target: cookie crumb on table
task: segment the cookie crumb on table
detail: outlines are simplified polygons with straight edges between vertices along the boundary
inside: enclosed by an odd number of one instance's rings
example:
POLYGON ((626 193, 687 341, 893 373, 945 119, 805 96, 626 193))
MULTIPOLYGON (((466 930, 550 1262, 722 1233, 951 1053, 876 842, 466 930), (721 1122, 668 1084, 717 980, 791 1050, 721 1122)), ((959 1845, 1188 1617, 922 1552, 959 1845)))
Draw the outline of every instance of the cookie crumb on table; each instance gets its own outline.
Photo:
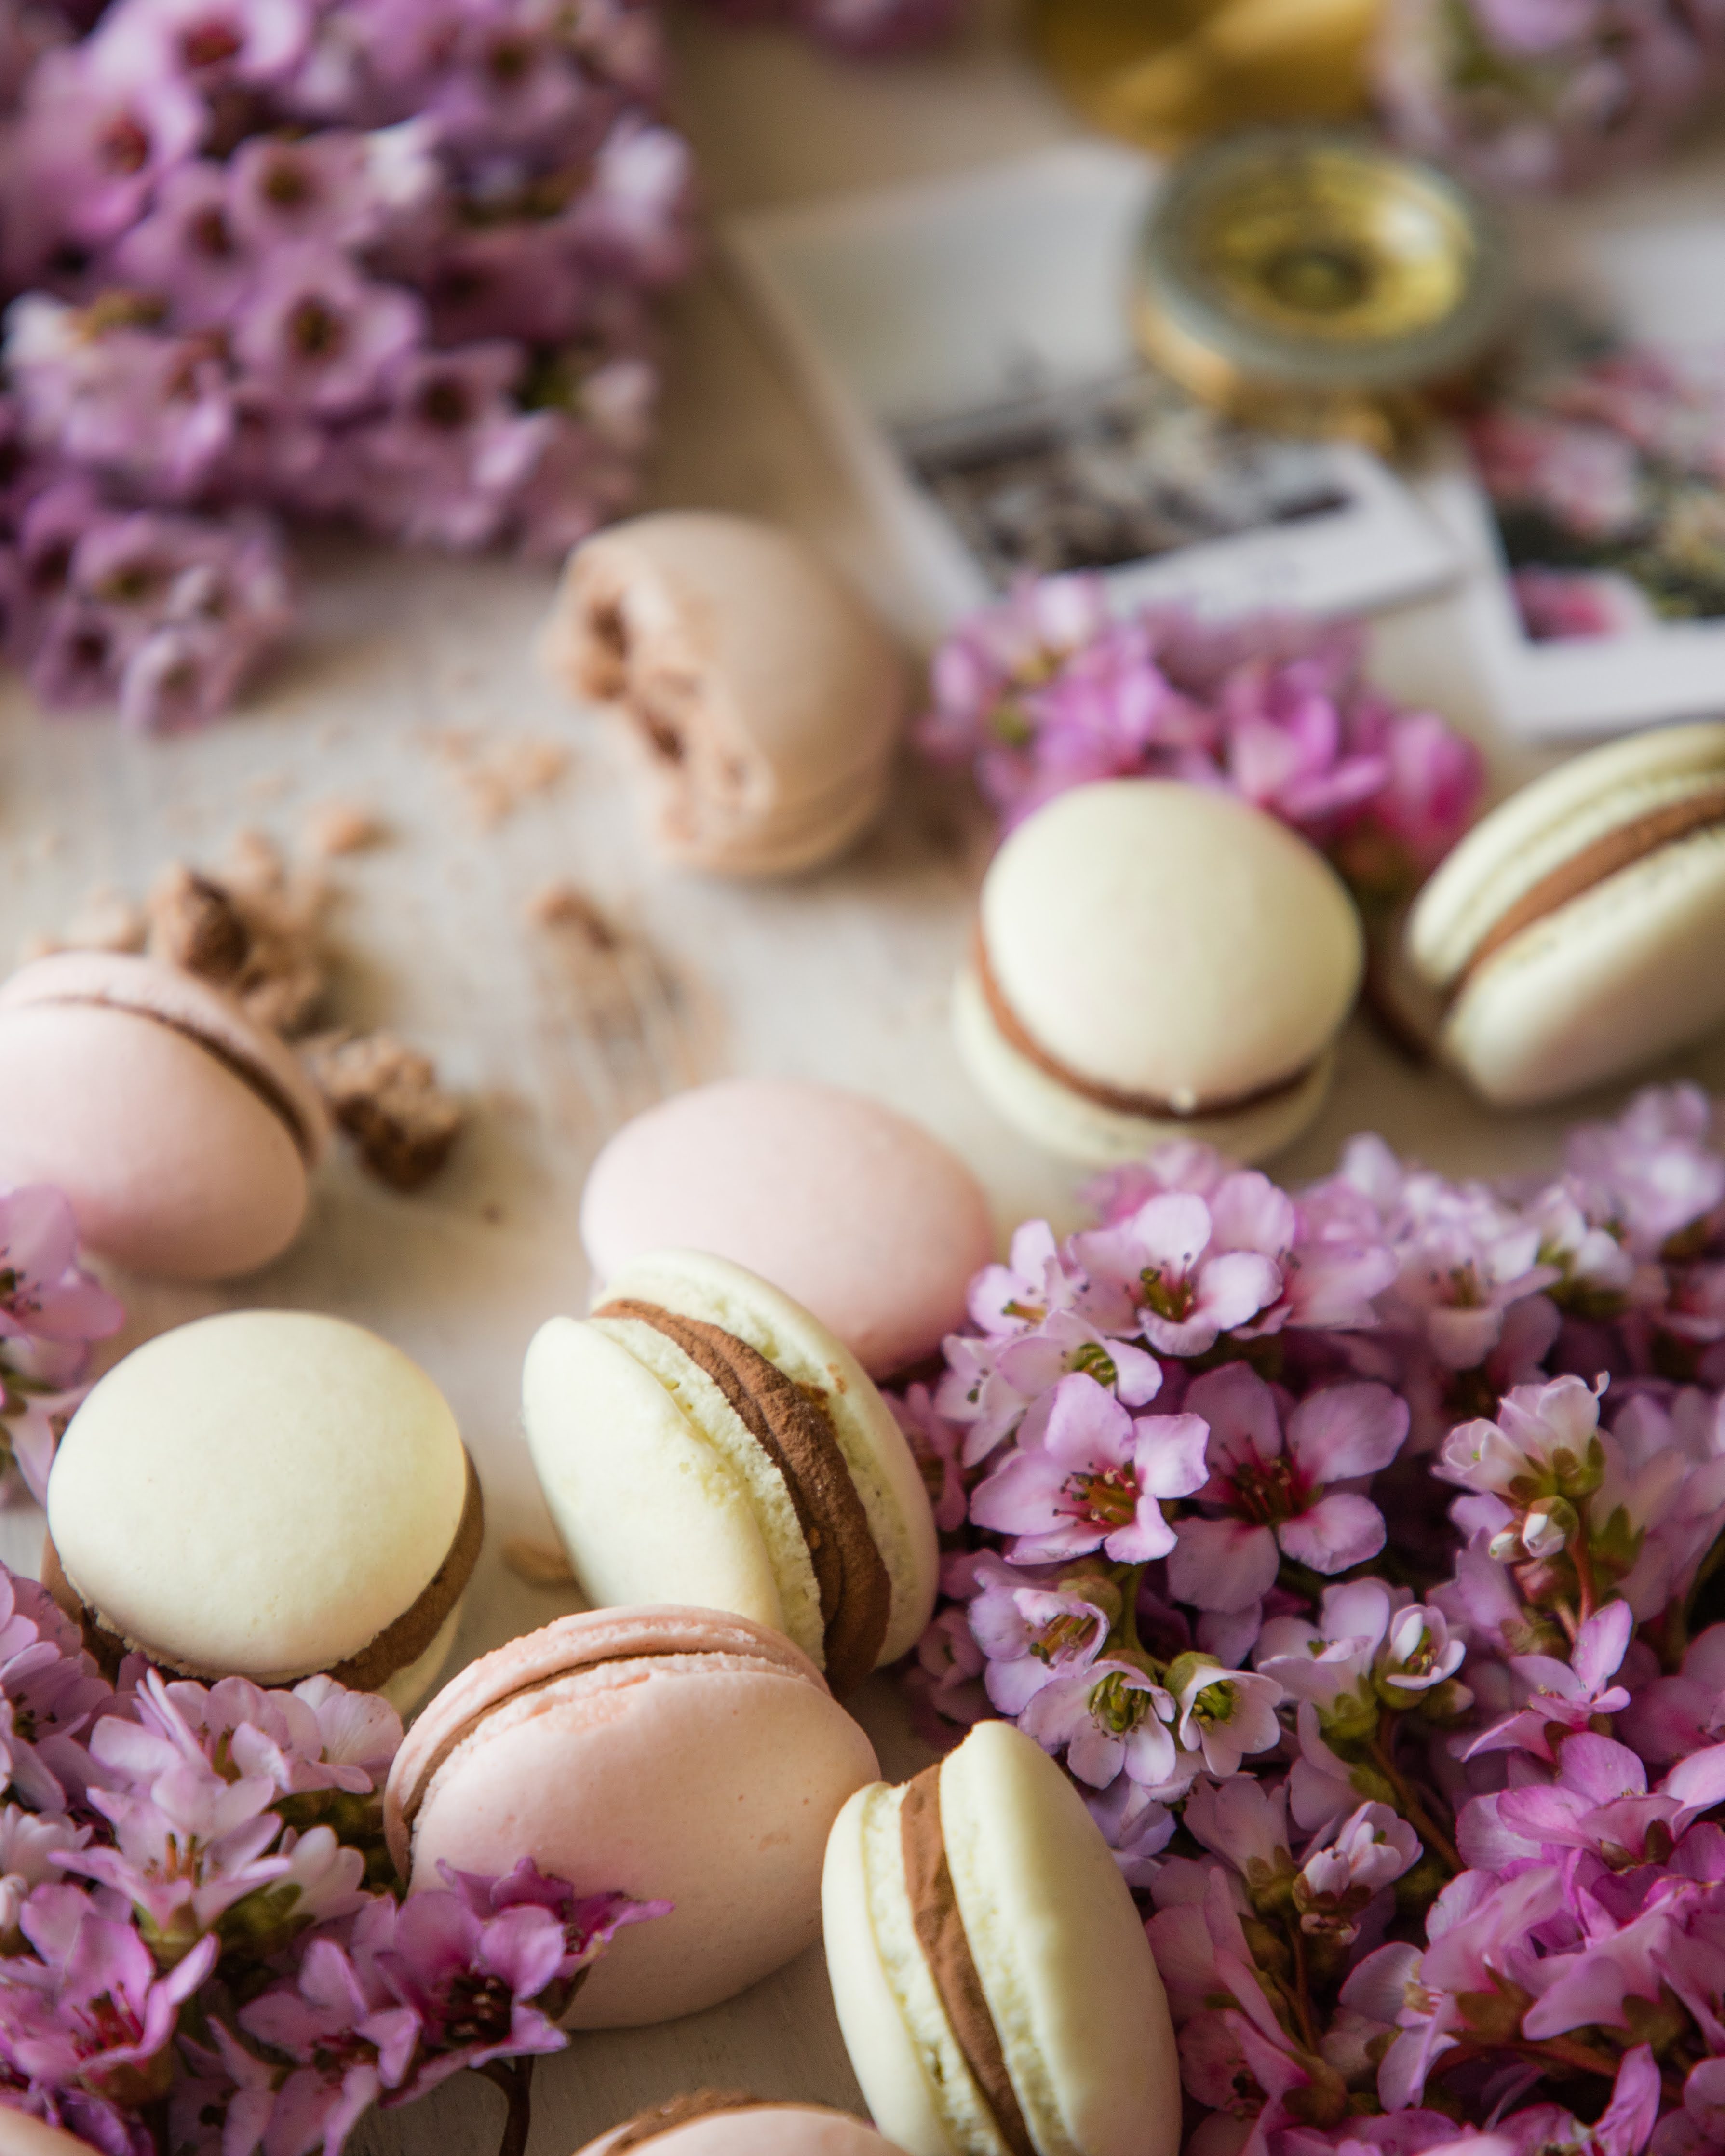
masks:
POLYGON ((323 858, 336 858, 367 850, 382 843, 388 836, 387 824, 372 811, 347 801, 332 800, 316 805, 307 814, 301 831, 304 842, 310 850, 323 858))
POLYGON ((303 1032, 313 1020, 327 983, 318 927, 327 895, 316 880, 290 877, 276 850, 259 834, 249 831, 236 839, 230 865, 219 875, 200 872, 182 863, 170 864, 151 891, 146 905, 149 955, 209 980, 234 996, 252 1020, 289 1037, 303 1032))
POLYGON ((335 1122, 355 1140, 364 1163, 379 1178, 403 1192, 418 1188, 444 1165, 465 1118, 461 1103, 439 1086, 433 1060, 387 1031, 362 1034, 337 1031, 316 1037, 303 1045, 305 1064, 335 1122))
POLYGON ((527 903, 527 916, 532 925, 547 929, 571 929, 578 932, 590 947, 596 951, 616 950, 624 940, 614 925, 590 896, 569 880, 559 880, 543 886, 527 903))

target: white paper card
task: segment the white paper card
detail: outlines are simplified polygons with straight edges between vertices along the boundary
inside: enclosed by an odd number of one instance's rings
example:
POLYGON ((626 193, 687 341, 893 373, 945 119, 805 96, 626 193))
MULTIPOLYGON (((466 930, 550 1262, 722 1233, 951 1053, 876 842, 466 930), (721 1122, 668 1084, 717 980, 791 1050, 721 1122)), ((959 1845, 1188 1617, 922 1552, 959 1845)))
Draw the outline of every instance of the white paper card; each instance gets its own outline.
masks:
POLYGON ((1181 600, 1217 619, 1271 607, 1326 616, 1374 608, 1436 588, 1456 572, 1456 551, 1435 519, 1382 461, 1351 445, 1289 443, 1224 425, 1141 362, 1132 342, 1129 314, 1132 252, 1158 176, 1149 162, 1109 146, 1083 143, 952 180, 730 220, 726 251, 842 452, 901 562, 927 634, 935 634, 1029 569, 1101 567, 1119 600, 1181 600))

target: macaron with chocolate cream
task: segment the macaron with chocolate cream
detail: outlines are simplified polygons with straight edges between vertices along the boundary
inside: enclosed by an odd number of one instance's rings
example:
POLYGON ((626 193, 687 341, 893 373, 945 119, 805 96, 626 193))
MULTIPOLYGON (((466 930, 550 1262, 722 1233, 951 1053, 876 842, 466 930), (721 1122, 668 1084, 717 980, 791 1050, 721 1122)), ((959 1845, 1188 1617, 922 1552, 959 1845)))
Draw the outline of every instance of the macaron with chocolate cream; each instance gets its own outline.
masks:
POLYGON ((598 1283, 659 1249, 708 1250, 747 1267, 793 1297, 845 1342, 871 1376, 884 1379, 925 1359, 964 1321, 968 1282, 994 1255, 994 1232, 985 1194, 964 1163, 924 1128, 875 1101, 840 1087, 797 1079, 741 1077, 694 1088, 655 1106, 624 1127, 602 1150, 588 1178, 580 1214, 583 1240, 598 1283))
POLYGON ((703 2090, 648 2109, 588 2145, 578 2156, 627 2156, 627 2152, 651 2148, 654 2156, 892 2156, 890 2144, 855 2118, 821 2106, 768 2102, 723 2091, 703 2090))
POLYGON ((320 1671, 357 1689, 379 1691, 405 1713, 432 1685, 450 1650, 484 1532, 480 1489, 450 1409, 432 1380, 398 1349, 357 1325, 306 1312, 249 1311, 218 1314, 165 1332, 131 1353, 99 1382, 71 1419, 49 1474, 44 1581, 84 1630, 87 1645, 110 1669, 130 1650, 172 1672, 209 1682, 234 1674, 263 1685, 290 1685, 320 1671))
POLYGON ((674 1250, 634 1260, 613 1276, 589 1319, 552 1318, 531 1342, 522 1378, 524 1424, 539 1481, 582 1591, 598 1607, 683 1596, 706 1607, 734 1611, 787 1634, 840 1693, 913 1648, 932 1614, 939 1559, 927 1489, 891 1412, 850 1352, 799 1304, 745 1269, 706 1254, 674 1250))
POLYGON ((658 512, 611 526, 573 552, 543 642, 548 669, 578 696, 613 706, 624 720, 648 789, 655 843, 669 860, 695 869, 748 876, 791 874, 837 855, 874 820, 884 800, 906 704, 906 670, 885 629, 813 548, 788 531, 756 520, 706 511, 658 512))
POLYGON ((439 1861, 466 1871, 506 1875, 525 1856, 583 1893, 614 1891, 674 1904, 670 1912, 625 1928, 583 1980, 565 2020, 575 2028, 639 2025, 699 2010, 732 1996, 805 1949, 819 1936, 820 1866, 827 1833, 845 1801, 879 1772, 869 1739, 835 1702, 814 1666, 779 1634, 725 1612, 667 1607, 591 1612, 562 1619, 470 1664, 430 1702, 398 1753, 385 1792, 385 1828, 392 1856, 413 1889, 440 1885, 439 1861))
POLYGON ((1635 735, 1568 761, 1507 798, 1469 832, 1424 887, 1409 918, 1404 949, 1413 972, 1439 1002, 1439 1052, 1488 1100, 1505 1106, 1534 1106, 1618 1078, 1720 1028, 1725 1018, 1725 722, 1703 722, 1635 735))
POLYGON ((1181 2082, 1171 2018, 1142 1922, 1101 1835, 1064 1771, 1011 1722, 979 1722, 955 1752, 902 1788, 877 1784, 851 1798, 834 1824, 824 1871, 823 1907, 827 1962, 842 2032, 870 2110, 880 2130, 912 2156, 1177 2156, 1181 2134, 1181 2082))
POLYGON ((1076 788, 1046 804, 1007 838, 985 876, 973 952, 957 982, 954 1016, 960 1049, 976 1082, 1005 1119, 1050 1152, 1090 1164, 1118 1163, 1174 1137, 1207 1141, 1239 1159, 1258 1160, 1288 1144, 1317 1114, 1331 1080, 1335 1041, 1358 992, 1364 956, 1361 923, 1347 890, 1321 855, 1283 824, 1231 796, 1170 781, 1120 778, 1076 788))
POLYGON ((0 988, 0 1095, 8 1105, 0 1124, 0 1183, 52 1183, 68 1195, 86 1249, 139 1272, 198 1282, 244 1275, 270 1262, 292 1243, 305 1216, 311 1174, 327 1146, 327 1118, 293 1054, 209 984, 149 958, 101 952, 67 952, 32 963, 0 988))

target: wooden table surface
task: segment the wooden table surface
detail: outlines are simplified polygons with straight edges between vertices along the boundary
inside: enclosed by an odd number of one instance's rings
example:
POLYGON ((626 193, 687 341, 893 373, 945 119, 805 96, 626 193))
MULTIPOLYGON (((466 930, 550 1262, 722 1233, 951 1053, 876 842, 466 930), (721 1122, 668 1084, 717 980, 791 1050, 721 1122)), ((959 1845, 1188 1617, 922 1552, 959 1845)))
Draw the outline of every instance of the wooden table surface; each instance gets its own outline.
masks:
MULTIPOLYGON (((593 714, 569 707, 536 671, 532 640, 552 588, 550 573, 500 562, 449 563, 332 543, 308 557, 309 627, 293 654, 242 715, 196 737, 135 742, 101 721, 45 721, 15 680, 0 689, 0 952, 64 922, 94 886, 141 892, 168 858, 216 863, 237 829, 261 828, 291 851, 309 811, 338 798, 382 816, 388 843, 331 865, 340 1014, 350 1024, 388 1024, 433 1051, 475 1111, 451 1168, 424 1195, 397 1198, 336 1161, 300 1246, 271 1270, 227 1295, 122 1283, 131 1316, 122 1344, 227 1303, 328 1307, 378 1329, 421 1361, 451 1399, 485 1480, 490 1531, 458 1650, 462 1661, 574 1606, 571 1596, 526 1586, 501 1565, 506 1537, 550 1537, 516 1422, 521 1356, 543 1317, 585 1306, 575 1210, 584 1170, 606 1136, 639 1107, 685 1085, 729 1072, 783 1072, 847 1082, 917 1115, 968 1158, 990 1188, 1003 1229, 1032 1211, 1075 1219, 1070 1176, 1007 1132, 972 1092, 948 1039, 945 1002, 988 836, 963 787, 908 771, 883 826, 837 868, 784 886, 728 886, 665 872, 641 845, 612 741, 593 714), (531 917, 534 896, 559 881, 586 892, 620 932, 614 951, 531 917), (547 744, 567 757, 563 774, 490 824, 477 811, 487 772, 547 761, 547 744)), ((680 106, 715 208, 751 207, 1009 157, 1072 133, 1072 123, 1014 49, 1001 13, 989 11, 957 53, 882 69, 838 68, 788 39, 676 18, 680 106)), ((672 308, 669 406, 652 499, 757 511, 803 527, 891 603, 893 569, 717 269, 701 275, 672 308)), ((732 2005, 660 2030, 583 2035, 539 2069, 531 2156, 563 2156, 633 2109, 702 2082, 856 2105, 818 1949, 732 2005)), ((1292 1181, 1327 1171, 1347 1134, 1365 1127, 1450 1171, 1498 1172, 1552 1161, 1564 1116, 1491 1116, 1441 1076, 1412 1070, 1357 1024, 1323 1119, 1276 1168, 1292 1181)), ((1442 602, 1408 609, 1378 628, 1378 673, 1398 692, 1433 701, 1486 744, 1500 787, 1532 767, 1494 739, 1442 602)), ((465 2076, 421 2105, 368 2120, 351 2144, 367 2156, 409 2149, 489 2156, 501 2119, 496 2092, 465 2076)), ((895 1692, 877 1680, 857 1703, 890 1774, 913 1771, 919 1755, 895 1692)), ((42 1521, 28 1506, 0 1516, 0 1555, 34 1570, 42 1521)), ((1725 1085, 1725 1054, 1712 1051, 1683 1067, 1725 1085)))

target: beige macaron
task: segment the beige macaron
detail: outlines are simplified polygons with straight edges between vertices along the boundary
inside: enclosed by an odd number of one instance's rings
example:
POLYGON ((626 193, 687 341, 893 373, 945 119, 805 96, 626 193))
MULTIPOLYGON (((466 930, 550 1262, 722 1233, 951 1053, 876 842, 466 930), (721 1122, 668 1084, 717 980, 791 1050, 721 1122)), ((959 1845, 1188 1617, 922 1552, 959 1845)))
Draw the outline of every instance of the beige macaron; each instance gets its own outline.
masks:
POLYGON ((328 1142, 326 1112, 293 1054, 207 983, 146 957, 93 952, 57 954, 21 968, 0 991, 0 1183, 50 1182, 66 1192, 86 1248, 141 1272, 200 1281, 244 1275, 277 1257, 296 1236, 307 1209, 310 1177, 328 1142))
POLYGON ((1168 781, 1122 778, 1076 788, 1043 807, 1005 841, 985 877, 973 953, 957 983, 954 1017, 960 1049, 976 1081, 1004 1117, 1051 1153, 1099 1166, 1136 1158, 1171 1137, 1204 1140, 1245 1161, 1264 1158, 1289 1142, 1317 1114, 1331 1078, 1333 1043, 1356 998, 1363 967, 1363 932, 1351 897, 1323 857, 1283 824, 1224 793, 1168 781))
POLYGON ((846 2047, 876 2125, 912 2156, 1175 2156, 1181 2138, 1181 2084, 1171 2017, 1142 1922, 1102 1836, 1063 1770, 1014 1724, 980 1722, 953 1753, 903 1788, 876 1784, 852 1797, 833 1825, 823 1879, 823 1920, 829 1973, 846 2047))
POLYGON ((46 1580, 108 1664, 134 1650, 163 1668, 206 1681, 237 1674, 264 1685, 289 1684, 321 1671, 356 1689, 380 1691, 403 1713, 425 1693, 448 1656, 484 1531, 480 1491, 449 1407, 427 1375, 397 1348, 360 1327, 316 1313, 254 1311, 218 1314, 170 1331, 138 1348, 99 1382, 71 1420, 49 1475, 46 1580))
POLYGON ((1471 831, 1425 886, 1409 921, 1404 953, 1413 971, 1440 1004, 1436 1034, 1441 1055, 1491 1101, 1510 1106, 1540 1104, 1625 1075, 1725 1024, 1725 722, 1703 722, 1638 734, 1572 760, 1511 796, 1471 831))
POLYGON ((653 513, 608 528, 576 548, 543 640, 547 666, 575 696, 614 704, 626 720, 649 791, 655 839, 664 855, 685 866, 746 876, 793 873, 836 855, 872 822, 884 800, 906 701, 906 670, 885 630, 814 549, 789 532, 751 518, 693 511, 653 513))
POLYGON ((551 1319, 531 1343, 522 1379, 525 1429, 542 1486, 583 1591, 596 1607, 679 1600, 740 1614, 788 1635, 840 1692, 911 1650, 931 1617, 938 1571, 937 1543, 927 1489, 896 1420, 853 1354, 799 1304, 745 1269, 706 1254, 670 1251, 628 1263, 612 1277, 589 1320, 551 1319))

